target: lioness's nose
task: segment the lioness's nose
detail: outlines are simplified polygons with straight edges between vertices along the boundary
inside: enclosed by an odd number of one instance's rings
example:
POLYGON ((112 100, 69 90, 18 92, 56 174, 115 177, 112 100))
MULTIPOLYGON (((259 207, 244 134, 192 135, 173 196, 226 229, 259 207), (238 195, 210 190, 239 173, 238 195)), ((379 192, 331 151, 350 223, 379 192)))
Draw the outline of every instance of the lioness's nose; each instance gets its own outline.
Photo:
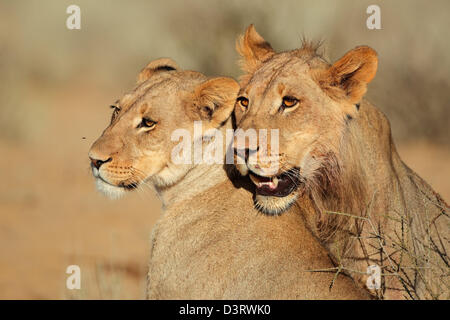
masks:
POLYGON ((110 156, 108 159, 104 160, 98 159, 93 159, 95 158, 90 157, 91 163, 92 166, 98 169, 100 169, 101 165, 108 162, 112 161, 112 159, 110 156))

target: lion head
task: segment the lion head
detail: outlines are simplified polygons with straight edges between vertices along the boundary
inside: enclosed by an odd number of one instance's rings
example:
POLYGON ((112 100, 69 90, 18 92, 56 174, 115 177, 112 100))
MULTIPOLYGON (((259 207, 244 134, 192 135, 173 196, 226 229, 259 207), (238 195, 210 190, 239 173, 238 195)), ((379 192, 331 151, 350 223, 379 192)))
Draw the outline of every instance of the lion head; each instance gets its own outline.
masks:
POLYGON ((256 206, 267 214, 278 214, 286 210, 304 191, 320 184, 333 182, 332 175, 338 175, 341 165, 337 156, 342 138, 347 126, 358 113, 359 103, 367 89, 367 84, 374 78, 377 67, 377 53, 367 46, 360 46, 348 52, 331 66, 317 51, 317 46, 305 42, 300 49, 277 53, 272 49, 271 45, 262 38, 251 24, 237 44, 237 48, 242 58, 242 68, 246 73, 241 79, 241 88, 236 102, 235 111, 237 125, 242 131, 267 129, 267 135, 274 130, 278 133, 276 154, 271 154, 270 137, 263 146, 260 139, 252 148, 245 144, 244 150, 237 148, 236 152, 242 163, 237 165, 238 169, 243 175, 249 174, 256 187, 256 206))
POLYGON ((235 99, 239 86, 235 80, 223 77, 209 78, 197 72, 180 70, 174 61, 167 59, 159 59, 148 64, 139 74, 137 85, 132 91, 126 94, 114 104, 111 122, 89 151, 92 171, 98 189, 112 198, 117 198, 127 190, 133 190, 141 183, 148 181, 158 188, 162 188, 175 184, 193 167, 193 163, 173 163, 172 150, 178 143, 170 138, 175 129, 185 129, 192 133, 194 121, 202 121, 204 130, 218 128, 225 123, 233 111, 235 99))

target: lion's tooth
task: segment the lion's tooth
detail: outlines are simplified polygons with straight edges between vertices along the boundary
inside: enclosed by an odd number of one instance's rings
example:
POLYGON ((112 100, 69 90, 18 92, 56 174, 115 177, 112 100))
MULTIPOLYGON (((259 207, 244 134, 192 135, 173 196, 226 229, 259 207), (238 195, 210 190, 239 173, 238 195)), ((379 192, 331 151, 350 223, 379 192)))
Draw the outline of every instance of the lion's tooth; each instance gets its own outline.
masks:
POLYGON ((271 189, 276 189, 278 185, 279 181, 280 180, 276 177, 271 178, 271 180, 269 181, 262 181, 257 177, 251 174, 250 173, 250 178, 255 185, 259 188, 264 187, 262 186, 267 186, 271 189))
POLYGON ((260 187, 260 183, 256 177, 251 174, 249 175, 252 182, 258 187, 260 187))
POLYGON ((272 180, 272 181, 274 185, 274 189, 277 188, 278 184, 279 181, 277 177, 274 177, 272 180))

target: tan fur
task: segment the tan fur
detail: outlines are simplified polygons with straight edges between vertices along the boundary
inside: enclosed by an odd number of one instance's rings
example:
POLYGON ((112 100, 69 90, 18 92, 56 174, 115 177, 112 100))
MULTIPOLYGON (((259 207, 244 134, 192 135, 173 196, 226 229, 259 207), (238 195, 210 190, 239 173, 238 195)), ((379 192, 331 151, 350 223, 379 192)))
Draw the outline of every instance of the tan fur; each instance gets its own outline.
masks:
POLYGON ((193 121, 202 120, 205 127, 219 128, 223 132, 231 127, 230 117, 239 86, 234 80, 226 78, 207 79, 201 74, 189 71, 162 71, 144 70, 145 74, 139 77, 140 84, 135 90, 120 100, 118 105, 121 109, 110 125, 92 147, 90 157, 94 159, 113 159, 100 166, 100 176, 115 188, 130 184, 144 186, 151 182, 163 199, 164 213, 153 229, 149 267, 147 292, 150 299, 273 299, 277 298, 330 299, 363 299, 370 298, 368 293, 358 288, 350 277, 341 274, 333 282, 334 272, 312 272, 307 270, 332 268, 333 264, 326 251, 313 236, 296 209, 277 219, 261 214, 254 208, 250 192, 243 187, 252 185, 244 179, 230 180, 222 164, 175 165, 171 161, 170 155, 175 143, 170 140, 171 132, 176 129, 192 130, 193 121), (159 122, 151 131, 143 132, 135 128, 143 116, 159 122))
POLYGON ((244 189, 236 189, 221 166, 204 168, 196 167, 189 176, 171 189, 166 191, 163 196, 173 200, 166 202, 166 211, 153 230, 148 279, 148 298, 153 299, 366 299, 370 297, 364 290, 359 290, 349 277, 340 274, 333 283, 334 272, 311 272, 311 270, 328 269, 334 267, 326 251, 311 234, 300 215, 294 210, 280 217, 271 217, 260 213, 254 208, 250 193, 244 189), (180 194, 197 183, 199 179, 207 179, 213 185, 182 200, 178 200, 176 194, 180 194))
MULTIPOLYGON (((244 129, 279 129, 280 142, 278 163, 279 173, 295 167, 300 168, 298 189, 284 198, 256 195, 255 202, 262 212, 279 215, 293 205, 300 210, 309 228, 331 252, 336 263, 365 287, 367 266, 378 264, 384 273, 382 288, 373 293, 381 298, 390 299, 408 298, 417 299, 448 299, 448 247, 449 207, 436 192, 401 161, 392 142, 389 122, 379 110, 363 99, 368 83, 376 76, 377 56, 374 50, 364 46, 353 49, 331 66, 309 45, 299 49, 281 53, 267 52, 270 45, 250 26, 238 48, 242 55, 245 74, 241 79, 241 90, 239 95, 249 100, 247 109, 236 104, 235 110, 238 127, 244 129), (294 96, 299 102, 292 110, 280 109, 283 96, 294 96), (264 59, 255 62, 259 50, 258 43, 264 43, 264 59)), ((250 171, 264 176, 264 167, 261 162, 259 166, 237 165, 240 172, 245 175, 250 171)))
POLYGON ((100 189, 113 196, 118 196, 123 193, 124 188, 133 188, 143 181, 148 179, 157 189, 163 188, 176 182, 180 179, 192 168, 192 164, 185 164, 177 165, 171 162, 171 152, 178 142, 169 140, 174 129, 178 128, 187 130, 193 135, 193 121, 204 121, 202 129, 206 130, 218 127, 220 123, 227 120, 231 111, 229 105, 233 103, 238 86, 234 79, 226 78, 215 78, 209 79, 198 72, 178 70, 168 71, 160 68, 164 66, 176 67, 176 63, 168 59, 160 59, 150 63, 139 75, 137 87, 131 92, 125 95, 117 102, 116 107, 121 110, 114 115, 110 125, 106 128, 102 135, 92 146, 89 155, 91 159, 111 160, 101 166, 99 172, 101 179, 97 179, 100 189), (137 128, 144 117, 158 122, 154 128, 150 130, 144 128, 137 128), (209 110, 213 110, 215 115, 212 119, 208 119, 209 110), (221 88, 222 92, 215 94, 210 92, 218 92, 217 88, 221 88), (187 123, 191 124, 188 128, 187 123))

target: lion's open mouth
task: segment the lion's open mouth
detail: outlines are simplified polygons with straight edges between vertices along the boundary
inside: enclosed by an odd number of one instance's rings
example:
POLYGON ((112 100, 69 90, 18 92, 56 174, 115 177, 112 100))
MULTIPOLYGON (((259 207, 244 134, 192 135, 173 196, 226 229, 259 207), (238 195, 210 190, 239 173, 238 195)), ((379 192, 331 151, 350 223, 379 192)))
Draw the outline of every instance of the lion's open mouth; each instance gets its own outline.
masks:
POLYGON ((256 187, 256 193, 263 196, 268 196, 283 197, 287 196, 297 189, 300 183, 299 174, 299 168, 293 168, 287 171, 286 171, 279 175, 270 177, 266 177, 258 175, 253 172, 249 172, 250 178, 256 187))

